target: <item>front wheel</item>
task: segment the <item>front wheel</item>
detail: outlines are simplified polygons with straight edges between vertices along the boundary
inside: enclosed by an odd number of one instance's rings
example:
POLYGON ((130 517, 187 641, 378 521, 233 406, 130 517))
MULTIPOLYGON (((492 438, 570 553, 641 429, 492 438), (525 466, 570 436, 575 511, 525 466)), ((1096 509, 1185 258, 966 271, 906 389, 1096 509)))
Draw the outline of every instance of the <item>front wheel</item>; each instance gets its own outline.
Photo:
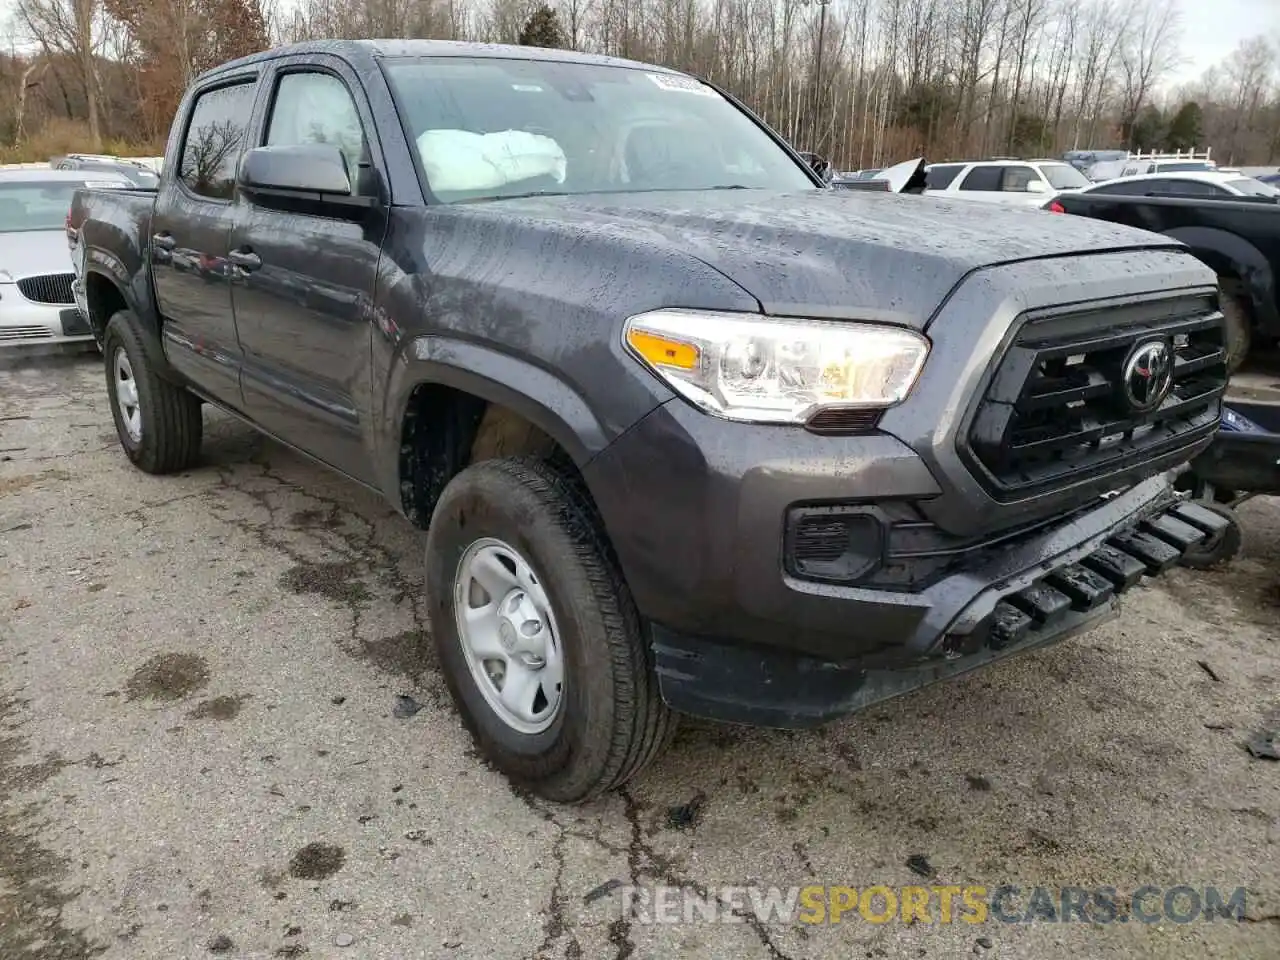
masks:
POLYGON ((109 401, 122 448, 133 464, 151 475, 170 473, 190 467, 198 458, 202 437, 202 413, 199 399, 182 387, 161 377, 158 372, 163 362, 156 347, 132 312, 122 311, 115 314, 107 325, 102 344, 109 401))
POLYGON ((626 782, 663 750, 675 729, 675 717, 659 697, 650 653, 639 618, 592 505, 576 477, 539 459, 485 460, 462 471, 446 486, 432 516, 426 546, 427 582, 431 629, 445 679, 463 720, 486 758, 512 780, 549 800, 579 803, 626 782))
POLYGON ((1224 338, 1225 360, 1228 374, 1234 374, 1242 366, 1250 351, 1252 343, 1253 323, 1251 304, 1244 296, 1230 292, 1225 285, 1220 297, 1220 307, 1224 320, 1225 334, 1224 338))

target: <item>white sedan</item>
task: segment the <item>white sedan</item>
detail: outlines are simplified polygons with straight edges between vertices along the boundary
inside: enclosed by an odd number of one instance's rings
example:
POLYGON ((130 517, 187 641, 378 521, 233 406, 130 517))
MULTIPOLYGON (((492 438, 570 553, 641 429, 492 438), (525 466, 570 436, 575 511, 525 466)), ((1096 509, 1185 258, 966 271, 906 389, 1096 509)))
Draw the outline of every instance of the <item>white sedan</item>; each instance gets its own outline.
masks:
POLYGON ((100 171, 64 171, 45 169, 0 170, 0 348, 94 342, 91 330, 76 307, 72 289, 73 271, 65 228, 74 190, 86 186, 129 187, 129 181, 119 174, 100 171))

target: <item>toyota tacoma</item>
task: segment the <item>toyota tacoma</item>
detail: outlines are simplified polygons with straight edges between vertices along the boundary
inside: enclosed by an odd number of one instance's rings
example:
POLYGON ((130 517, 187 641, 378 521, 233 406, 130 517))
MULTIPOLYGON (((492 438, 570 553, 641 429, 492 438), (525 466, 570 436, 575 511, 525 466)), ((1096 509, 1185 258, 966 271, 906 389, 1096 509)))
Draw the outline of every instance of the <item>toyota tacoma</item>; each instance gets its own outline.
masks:
POLYGON ((678 713, 785 728, 812 727, 869 704, 1066 637, 1107 617, 1119 594, 1166 569, 1224 521, 1175 493, 1171 477, 1213 439, 1226 377, 1215 275, 1175 240, 1091 220, 831 188, 768 126, 716 86, 664 68, 561 51, 426 41, 351 41, 282 46, 200 75, 179 106, 157 190, 79 191, 68 221, 77 297, 103 347, 108 398, 124 453, 144 472, 190 469, 200 455, 203 404, 210 404, 382 494, 424 533, 429 634, 458 710, 485 754, 510 778, 551 799, 577 802, 625 782, 668 744, 678 713))

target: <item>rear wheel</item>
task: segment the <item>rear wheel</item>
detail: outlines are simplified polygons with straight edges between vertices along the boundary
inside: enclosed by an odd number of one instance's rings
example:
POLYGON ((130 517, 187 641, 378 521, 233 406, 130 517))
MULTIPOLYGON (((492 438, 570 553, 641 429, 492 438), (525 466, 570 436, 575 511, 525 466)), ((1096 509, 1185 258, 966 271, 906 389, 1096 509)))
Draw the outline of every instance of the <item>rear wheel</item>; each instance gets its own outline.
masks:
POLYGON ((112 317, 104 333, 102 348, 104 356, 109 401, 122 448, 136 466, 148 473, 161 474, 175 472, 191 466, 198 458, 202 437, 201 401, 186 389, 161 377, 162 357, 131 311, 120 311, 112 317))
POLYGON ((540 459, 485 460, 460 472, 444 489, 429 526, 426 553, 431 631, 448 687, 465 723, 483 754, 511 780, 546 798, 561 802, 581 802, 624 783, 658 755, 674 733, 675 716, 661 700, 641 623, 592 504, 575 476, 540 459))

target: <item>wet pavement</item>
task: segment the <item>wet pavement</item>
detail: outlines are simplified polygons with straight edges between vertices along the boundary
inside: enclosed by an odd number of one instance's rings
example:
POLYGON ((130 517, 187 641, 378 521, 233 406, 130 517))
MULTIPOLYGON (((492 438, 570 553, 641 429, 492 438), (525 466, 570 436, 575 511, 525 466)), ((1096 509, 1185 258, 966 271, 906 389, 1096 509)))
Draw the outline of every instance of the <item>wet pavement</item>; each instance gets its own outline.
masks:
POLYGON ((421 535, 376 496, 208 411, 204 463, 182 476, 155 479, 132 469, 117 446, 96 356, 0 367, 0 958, 36 958, 534 958, 748 960, 885 957, 1274 957, 1280 954, 1280 763, 1250 754, 1245 742, 1280 722, 1280 502, 1257 500, 1245 506, 1246 556, 1220 572, 1179 571, 1125 598, 1122 617, 1072 642, 882 705, 818 732, 779 733, 688 721, 666 757, 624 791, 582 808, 559 808, 519 795, 477 758, 447 697, 423 631, 421 535), (1109 923, 966 921, 873 922, 855 909, 834 926, 738 919, 651 924, 622 914, 625 885, 675 885, 695 896, 733 896, 724 886, 1061 887, 1246 889, 1245 919, 1109 923))

